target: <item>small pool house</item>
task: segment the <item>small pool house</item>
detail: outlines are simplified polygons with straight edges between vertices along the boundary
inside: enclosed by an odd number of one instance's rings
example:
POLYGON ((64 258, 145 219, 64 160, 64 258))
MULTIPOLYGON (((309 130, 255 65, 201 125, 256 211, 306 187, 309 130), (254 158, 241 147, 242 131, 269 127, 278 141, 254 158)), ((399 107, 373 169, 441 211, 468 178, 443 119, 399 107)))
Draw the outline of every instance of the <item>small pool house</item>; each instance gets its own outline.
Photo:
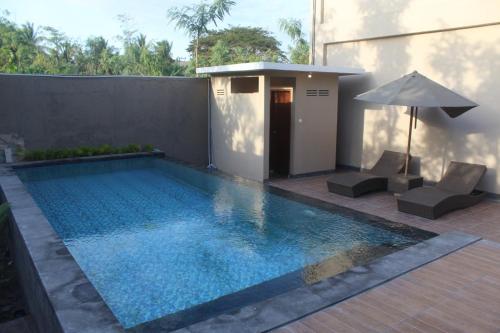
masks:
POLYGON ((284 177, 333 170, 336 164, 336 154, 338 91, 338 81, 340 76, 362 74, 363 69, 306 65, 259 62, 199 68, 196 73, 210 75, 209 125, 210 129, 210 164, 221 171, 251 179, 261 181, 274 177, 284 177))

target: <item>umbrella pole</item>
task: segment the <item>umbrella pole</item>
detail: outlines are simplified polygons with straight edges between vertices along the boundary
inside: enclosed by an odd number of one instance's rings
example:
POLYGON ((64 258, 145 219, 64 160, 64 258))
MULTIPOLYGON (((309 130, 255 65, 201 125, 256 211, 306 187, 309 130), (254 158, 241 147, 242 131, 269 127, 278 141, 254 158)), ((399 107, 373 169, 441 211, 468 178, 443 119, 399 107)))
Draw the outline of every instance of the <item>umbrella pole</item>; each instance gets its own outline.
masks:
POLYGON ((410 150, 412 131, 413 127, 414 107, 410 107, 410 115, 409 132, 408 139, 406 156, 405 171, 405 176, 409 175, 408 174, 408 172, 410 157, 410 150))

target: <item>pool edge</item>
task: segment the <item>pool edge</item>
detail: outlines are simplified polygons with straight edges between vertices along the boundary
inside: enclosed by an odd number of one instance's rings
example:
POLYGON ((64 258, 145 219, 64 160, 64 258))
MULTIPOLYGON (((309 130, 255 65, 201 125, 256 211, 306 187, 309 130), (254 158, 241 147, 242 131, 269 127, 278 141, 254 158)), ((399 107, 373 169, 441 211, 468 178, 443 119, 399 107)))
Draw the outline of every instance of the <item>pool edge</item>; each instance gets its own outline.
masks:
MULTIPOLYGON (((280 327, 369 290, 472 244, 482 239, 465 233, 453 231, 435 237, 391 254, 378 258, 366 265, 354 267, 347 271, 308 286, 300 287, 280 295, 241 308, 174 331, 174 333, 233 332, 247 333, 262 332, 267 332, 280 327)), ((143 330, 129 330, 134 333, 149 332, 156 327, 149 325, 143 330)), ((157 322, 159 332, 168 332, 161 329, 161 322, 157 322)))
POLYGON ((16 169, 46 166, 65 164, 71 164, 91 162, 95 162, 113 160, 126 159, 131 158, 154 157, 158 157, 165 158, 165 153, 161 151, 154 151, 152 152, 147 152, 129 153, 117 154, 103 155, 89 156, 68 158, 48 160, 32 161, 24 161, 7 164, 5 164, 6 167, 16 169))
POLYGON ((73 332, 92 332, 113 333, 124 332, 123 328, 69 252, 62 240, 57 234, 14 171, 15 165, 0 166, 0 194, 2 198, 9 202, 11 209, 8 225, 9 229, 9 243, 29 312, 34 319, 37 327, 40 332, 68 333, 73 332))
MULTIPOLYGON (((0 166, 0 187, 5 198, 12 204, 12 218, 10 222, 10 236, 15 248, 16 267, 19 273, 25 295, 37 295, 26 299, 36 323, 43 328, 43 332, 147 332, 154 326, 159 325, 159 332, 166 332, 165 328, 161 328, 161 318, 135 328, 124 330, 114 315, 92 285, 43 214, 13 170, 17 165, 0 166), (61 278, 70 274, 72 279, 66 280, 61 278)), ((175 332, 199 332, 229 330, 229 331, 254 332, 266 331, 280 326, 360 293, 479 240, 481 238, 459 233, 452 233, 439 236, 394 253, 376 259, 368 265, 356 267, 346 272, 307 287, 300 287, 285 293, 194 324, 175 332), (434 240, 443 254, 412 267, 401 273, 385 278, 378 273, 376 263, 390 266, 393 256, 413 248, 421 246, 420 250, 429 252, 424 243, 434 240), (346 290, 337 291, 338 284, 357 279, 363 288, 354 293, 350 288, 351 293, 340 299, 338 294, 346 290), (274 317, 274 321, 268 322, 256 315, 255 311, 260 312, 260 316, 271 313, 274 317), (453 246, 439 246, 440 241, 455 237, 453 246), (368 276, 365 269, 375 269, 375 273, 368 282, 362 279, 368 276), (373 286, 373 281, 379 281, 382 276, 382 281, 373 286), (328 293, 336 295, 334 299, 328 297, 328 293)), ((85 162, 135 157, 129 154, 126 156, 105 156, 80 159, 75 162, 85 162)), ((75 161, 51 161, 47 163, 24 164, 20 167, 66 163, 75 161)), ((419 254, 413 253, 411 259, 418 259, 419 254)), ((136 157, 152 156, 149 154, 136 157)), ((410 261, 406 258, 404 264, 410 261)))

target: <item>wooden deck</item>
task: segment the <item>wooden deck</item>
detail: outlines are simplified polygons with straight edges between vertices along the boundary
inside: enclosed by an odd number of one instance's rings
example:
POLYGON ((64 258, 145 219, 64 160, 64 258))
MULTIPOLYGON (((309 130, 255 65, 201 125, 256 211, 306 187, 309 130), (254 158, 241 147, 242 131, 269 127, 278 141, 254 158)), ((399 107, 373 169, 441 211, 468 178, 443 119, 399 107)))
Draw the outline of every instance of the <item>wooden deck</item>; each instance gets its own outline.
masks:
POLYGON ((438 233, 457 230, 484 238, 490 240, 500 242, 500 202, 490 200, 486 200, 472 207, 450 213, 436 220, 431 220, 399 212, 397 209, 396 201, 393 195, 388 193, 375 193, 356 198, 345 197, 328 192, 326 184, 327 175, 318 176, 278 180, 270 182, 270 185, 315 198, 338 205, 381 217, 389 220, 406 224, 422 229, 438 233))
POLYGON ((438 333, 451 332, 500 332, 500 244, 483 240, 476 243, 364 293, 273 331, 275 333, 300 333, 323 332, 328 333, 339 332, 348 333, 383 332, 397 333, 402 332, 434 332, 438 333))
POLYGON ((328 192, 325 183, 327 176, 310 177, 272 181, 270 185, 391 220, 438 233, 456 230, 479 236, 485 239, 399 277, 387 283, 280 328, 273 331, 275 333, 350 332, 385 332, 389 333, 406 332, 420 333, 425 332, 465 332, 469 333, 492 332, 500 332, 500 203, 490 200, 486 200, 476 206, 463 210, 454 212, 434 221, 398 212, 394 197, 387 193, 377 193, 354 199, 340 196, 328 192))

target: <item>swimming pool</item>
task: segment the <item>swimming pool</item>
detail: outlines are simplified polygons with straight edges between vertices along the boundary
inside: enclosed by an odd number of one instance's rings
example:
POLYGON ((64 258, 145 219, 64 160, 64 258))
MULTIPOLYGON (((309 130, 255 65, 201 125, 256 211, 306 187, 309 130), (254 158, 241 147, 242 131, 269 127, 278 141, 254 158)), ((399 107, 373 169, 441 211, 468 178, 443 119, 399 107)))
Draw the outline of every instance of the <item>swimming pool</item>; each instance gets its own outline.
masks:
POLYGON ((390 225, 373 223, 369 218, 338 211, 319 208, 268 191, 265 186, 211 174, 158 158, 136 158, 130 159, 16 169, 16 172, 80 266, 124 327, 130 327, 200 305, 253 286, 263 285, 268 281, 301 271, 306 282, 314 282, 323 277, 325 267, 335 267, 330 273, 344 270, 377 256, 412 245, 430 236, 411 229, 403 229, 390 225))

